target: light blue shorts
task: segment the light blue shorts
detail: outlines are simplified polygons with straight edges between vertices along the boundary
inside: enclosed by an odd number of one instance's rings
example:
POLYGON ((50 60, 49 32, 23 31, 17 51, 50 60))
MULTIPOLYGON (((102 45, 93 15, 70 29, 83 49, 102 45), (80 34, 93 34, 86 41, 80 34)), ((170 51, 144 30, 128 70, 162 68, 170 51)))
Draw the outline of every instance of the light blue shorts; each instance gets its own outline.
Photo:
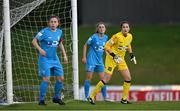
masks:
POLYGON ((104 72, 104 65, 103 64, 95 65, 90 64, 86 64, 86 71, 89 72, 104 72))
POLYGON ((53 63, 47 62, 43 62, 39 61, 39 66, 38 64, 39 70, 39 76, 43 77, 56 76, 64 76, 64 74, 62 66, 59 61, 53 63))

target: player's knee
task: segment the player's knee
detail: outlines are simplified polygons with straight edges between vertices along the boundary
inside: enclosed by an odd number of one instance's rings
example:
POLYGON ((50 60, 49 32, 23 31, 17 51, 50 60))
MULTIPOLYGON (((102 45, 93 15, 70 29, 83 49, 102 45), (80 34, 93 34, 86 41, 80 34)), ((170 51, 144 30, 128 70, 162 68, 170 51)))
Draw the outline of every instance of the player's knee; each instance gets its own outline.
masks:
POLYGON ((104 79, 104 74, 100 74, 100 78, 101 80, 104 79))
POLYGON ((86 80, 91 81, 92 79, 92 77, 87 77, 86 80))
POLYGON ((61 82, 65 81, 64 80, 64 77, 62 76, 57 76, 57 80, 61 82))
POLYGON ((87 74, 86 79, 87 80, 91 81, 92 79, 92 74, 87 74))
POLYGON ((106 73, 103 78, 102 80, 106 83, 108 83, 110 81, 111 77, 111 75, 106 73))
POLYGON ((43 81, 48 82, 50 81, 50 77, 43 77, 43 81))
POLYGON ((131 76, 127 76, 125 79, 125 81, 131 81, 131 76))
POLYGON ((104 78, 104 76, 100 76, 100 79, 103 80, 104 78))

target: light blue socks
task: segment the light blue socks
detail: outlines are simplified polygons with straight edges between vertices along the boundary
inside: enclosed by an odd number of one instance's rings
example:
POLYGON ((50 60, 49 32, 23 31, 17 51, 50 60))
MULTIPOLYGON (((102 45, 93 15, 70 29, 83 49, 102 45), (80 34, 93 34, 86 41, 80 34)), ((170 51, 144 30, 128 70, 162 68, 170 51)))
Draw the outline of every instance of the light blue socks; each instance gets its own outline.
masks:
POLYGON ((63 87, 63 83, 59 81, 56 81, 54 88, 54 93, 55 93, 53 97, 53 98, 57 99, 60 99, 61 95, 61 91, 63 87))
POLYGON ((45 97, 48 86, 48 82, 44 81, 42 81, 40 85, 40 101, 44 101, 44 97, 45 97))

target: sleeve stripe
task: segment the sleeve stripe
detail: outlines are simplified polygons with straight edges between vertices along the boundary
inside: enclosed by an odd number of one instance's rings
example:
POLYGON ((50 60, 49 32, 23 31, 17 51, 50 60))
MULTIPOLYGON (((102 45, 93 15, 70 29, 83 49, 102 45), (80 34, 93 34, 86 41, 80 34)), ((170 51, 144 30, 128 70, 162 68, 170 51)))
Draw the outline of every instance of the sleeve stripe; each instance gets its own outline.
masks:
POLYGON ((37 39, 41 39, 40 38, 43 34, 40 32, 38 32, 38 34, 36 36, 37 39))
POLYGON ((42 36, 42 33, 40 32, 36 35, 41 36, 42 36))
POLYGON ((63 37, 62 39, 61 37, 59 42, 63 42, 63 37))

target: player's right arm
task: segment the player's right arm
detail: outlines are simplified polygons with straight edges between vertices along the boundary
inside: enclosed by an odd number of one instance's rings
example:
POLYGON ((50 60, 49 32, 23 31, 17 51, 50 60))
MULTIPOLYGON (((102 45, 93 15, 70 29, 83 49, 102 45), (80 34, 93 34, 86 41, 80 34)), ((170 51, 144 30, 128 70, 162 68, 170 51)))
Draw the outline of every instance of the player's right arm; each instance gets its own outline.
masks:
POLYGON ((46 56, 46 52, 40 47, 37 39, 35 37, 32 42, 33 46, 37 49, 38 49, 39 53, 43 56, 46 56))
POLYGON ((83 64, 86 64, 86 56, 88 45, 85 43, 83 47, 83 56, 82 60, 83 64))
POLYGON ((86 42, 83 47, 83 55, 82 60, 83 64, 86 64, 86 57, 88 46, 89 45, 93 42, 93 36, 91 36, 86 42))
POLYGON ((46 56, 46 52, 41 48, 38 42, 38 41, 42 39, 42 32, 39 32, 36 36, 32 41, 33 46, 37 49, 42 56, 46 56))
POLYGON ((114 53, 111 49, 112 46, 116 43, 117 39, 116 40, 116 35, 113 35, 111 39, 107 42, 104 48, 107 53, 109 53, 109 55, 111 55, 113 59, 116 63, 120 63, 120 62, 122 59, 114 53))

